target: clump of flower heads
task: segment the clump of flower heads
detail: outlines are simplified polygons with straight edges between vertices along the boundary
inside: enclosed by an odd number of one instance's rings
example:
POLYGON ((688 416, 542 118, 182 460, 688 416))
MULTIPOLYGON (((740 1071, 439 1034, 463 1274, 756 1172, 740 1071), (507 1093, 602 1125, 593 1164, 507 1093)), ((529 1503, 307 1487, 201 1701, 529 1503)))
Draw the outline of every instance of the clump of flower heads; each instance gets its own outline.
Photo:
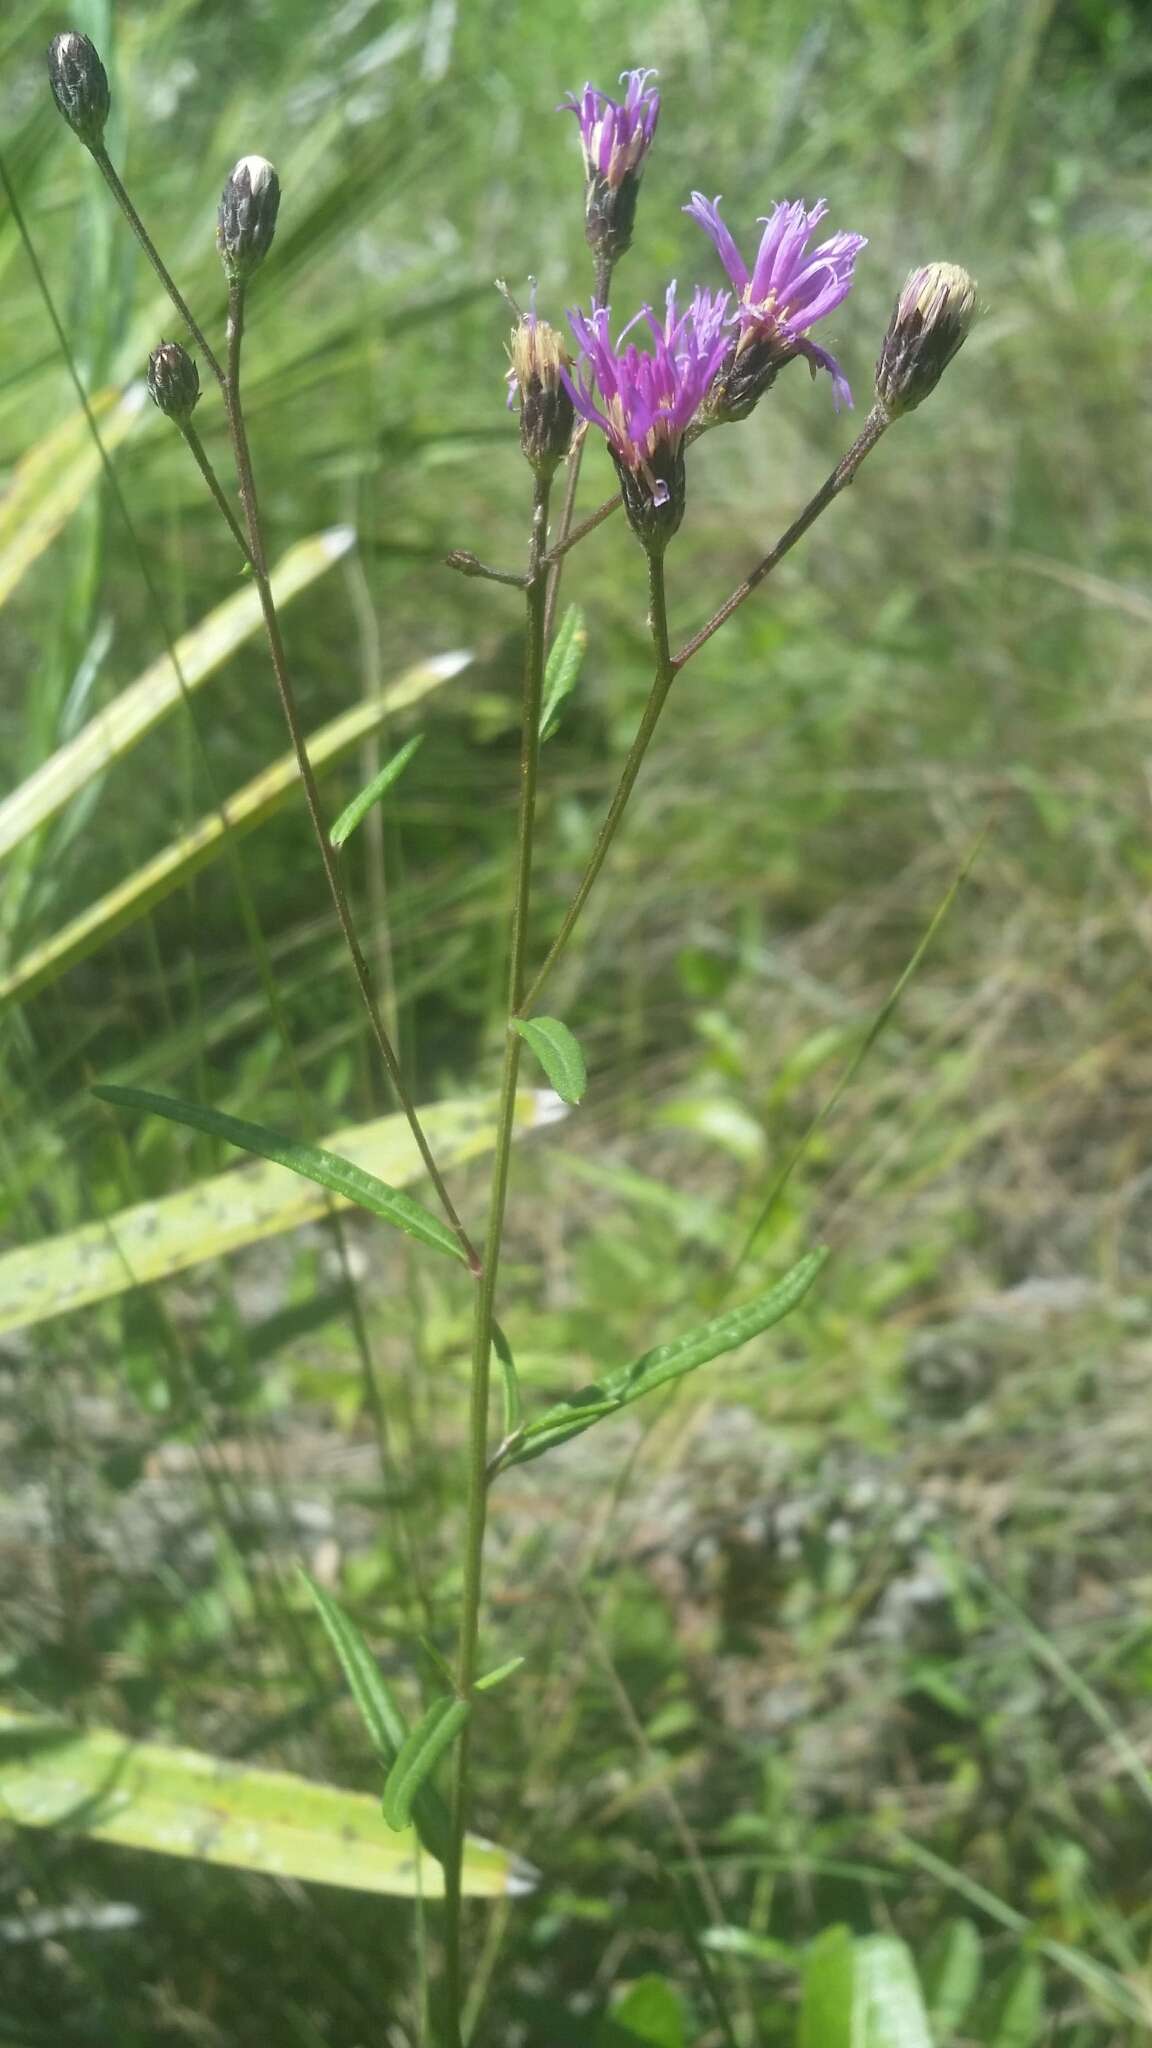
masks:
MULTIPOLYGON (((848 300, 865 236, 842 228, 816 239, 829 213, 827 201, 778 200, 760 220, 761 236, 753 262, 747 262, 720 211, 720 201, 695 190, 683 210, 708 235, 727 274, 730 289, 717 295, 698 286, 679 312, 675 285, 668 287, 663 320, 645 303, 614 340, 604 286, 633 240, 642 172, 654 139, 661 104, 651 68, 622 73, 625 95, 620 101, 588 84, 560 106, 577 116, 584 159, 586 236, 595 256, 596 286, 590 310, 568 314, 578 356, 573 364, 553 330, 531 313, 513 337, 510 403, 520 396, 522 445, 535 467, 562 459, 570 429, 556 417, 557 388, 562 385, 577 416, 603 433, 632 528, 650 552, 662 551, 683 521, 686 500, 685 451, 706 429, 745 420, 790 362, 801 359, 830 378, 836 409, 853 406, 851 387, 839 360, 812 332, 848 300)), ((875 407, 835 483, 839 490, 890 421, 922 403, 970 330, 976 287, 958 266, 936 263, 913 273, 900 295, 877 367, 875 407)))

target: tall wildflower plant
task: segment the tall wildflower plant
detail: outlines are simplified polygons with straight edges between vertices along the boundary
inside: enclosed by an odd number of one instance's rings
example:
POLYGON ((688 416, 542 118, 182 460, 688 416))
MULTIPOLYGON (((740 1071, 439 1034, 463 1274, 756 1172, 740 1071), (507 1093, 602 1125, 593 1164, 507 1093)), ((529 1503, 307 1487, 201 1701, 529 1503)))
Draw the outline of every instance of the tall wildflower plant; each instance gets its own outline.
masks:
POLYGON ((483 1233, 466 1228, 411 1099, 372 986, 334 850, 346 820, 326 825, 300 724, 288 653, 269 579, 257 484, 241 389, 247 299, 274 253, 282 190, 274 166, 257 153, 243 156, 225 179, 215 229, 229 296, 225 334, 214 343, 204 332, 165 266, 103 142, 111 97, 106 72, 91 41, 74 31, 56 37, 48 59, 58 109, 94 161, 171 300, 181 335, 159 340, 147 364, 150 395, 183 438, 258 589, 273 676, 295 751, 318 857, 373 1041, 427 1170, 435 1212, 327 1151, 201 1107, 107 1088, 105 1098, 205 1127, 329 1187, 468 1269, 474 1294, 461 1603, 455 1664, 421 1718, 410 1728, 353 1623, 318 1587, 309 1587, 382 1761, 384 1824, 415 1827, 427 1861, 426 1896, 443 1898, 441 1964, 428 2024, 440 2048, 462 2048, 469 1976, 461 1893, 462 1856, 472 1801, 473 1735, 486 1693, 513 1670, 482 1671, 484 1530, 491 1490, 508 1467, 534 1458, 779 1322, 806 1294, 824 1258, 817 1247, 767 1292, 678 1335, 538 1416, 525 1413, 510 1343, 496 1317, 521 1057, 527 1045, 562 1098, 578 1101, 587 1083, 581 1048, 563 1020, 541 1013, 540 1001, 609 855, 671 688, 686 667, 848 486, 891 425, 928 398, 969 331, 976 303, 972 279, 953 263, 917 267, 899 292, 877 365, 872 404, 851 446, 782 536, 675 652, 670 641, 665 578, 667 551, 691 510, 692 445, 704 432, 744 421, 796 359, 829 376, 838 407, 853 403, 844 370, 813 331, 848 302, 864 236, 838 227, 825 236, 826 202, 775 201, 749 264, 719 210, 696 191, 683 209, 707 233, 727 279, 726 286, 669 284, 659 309, 646 304, 621 321, 610 305, 616 270, 635 238, 642 175, 662 110, 651 69, 624 73, 620 99, 589 85, 561 105, 577 117, 584 167, 584 219, 593 268, 588 306, 568 311, 566 329, 528 309, 512 332, 506 380, 531 478, 526 565, 494 568, 463 548, 448 558, 452 569, 517 589, 524 605, 519 801, 506 958, 506 1019, 490 1192, 483 1233), (644 562, 653 669, 649 695, 583 876, 555 935, 536 959, 531 917, 541 739, 554 713, 545 697, 561 573, 581 540, 621 505, 644 562), (618 486, 579 527, 572 520, 578 464, 587 438, 603 442, 618 486), (194 424, 203 375, 217 391, 228 429, 235 488, 218 477, 194 424), (503 1392, 503 1426, 493 1426, 490 1396, 494 1358, 503 1392), (552 493, 561 467, 568 472, 563 504, 553 524, 552 493), (450 1769, 448 1798, 437 1782, 450 1769))

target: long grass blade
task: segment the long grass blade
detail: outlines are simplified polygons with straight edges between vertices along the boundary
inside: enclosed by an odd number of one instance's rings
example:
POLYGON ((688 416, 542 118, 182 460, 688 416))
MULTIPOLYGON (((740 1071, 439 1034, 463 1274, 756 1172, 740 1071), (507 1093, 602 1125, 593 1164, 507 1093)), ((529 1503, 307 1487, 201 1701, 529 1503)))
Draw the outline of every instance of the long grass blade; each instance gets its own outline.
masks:
MULTIPOLYGON (((60 748, 0 804, 0 858, 56 814, 86 785, 124 755, 181 700, 178 668, 166 653, 129 685, 72 740, 60 748)), ((188 689, 192 690, 217 671, 242 643, 261 629, 262 619, 258 592, 251 584, 230 597, 175 643, 176 658, 188 689)), ((356 538, 351 528, 341 527, 308 538, 288 551, 272 574, 272 586, 280 607, 304 591, 346 554, 356 538)))
MULTIPOLYGON (((260 1163, 236 1167, 175 1194, 129 1207, 101 1221, 0 1255, 0 1332, 22 1327, 122 1294, 131 1287, 166 1278, 199 1263, 312 1221, 344 1202, 281 1166, 260 1163)), ((420 1181, 423 1169, 404 1116, 392 1115, 330 1134, 323 1144, 397 1187, 420 1181)), ((484 1156, 494 1141, 495 1097, 447 1100, 421 1108, 421 1121, 444 1169, 484 1156)), ((516 1108, 517 1132, 521 1135, 556 1119, 556 1103, 551 1091, 520 1090, 516 1108)))
MULTIPOLYGON (((444 1885, 439 1865, 420 1855, 415 1829, 394 1833, 384 1825, 377 1798, 311 1782, 294 1774, 237 1764, 199 1752, 129 1741, 113 1730, 78 1731, 52 1720, 18 1716, 0 1708, 0 1812, 20 1826, 60 1829, 121 1846, 256 1872, 382 1894, 440 1896, 444 1885)), ((530 1890, 534 1873, 501 1848, 469 1837, 464 1856, 464 1889, 471 1897, 502 1897, 530 1890)))

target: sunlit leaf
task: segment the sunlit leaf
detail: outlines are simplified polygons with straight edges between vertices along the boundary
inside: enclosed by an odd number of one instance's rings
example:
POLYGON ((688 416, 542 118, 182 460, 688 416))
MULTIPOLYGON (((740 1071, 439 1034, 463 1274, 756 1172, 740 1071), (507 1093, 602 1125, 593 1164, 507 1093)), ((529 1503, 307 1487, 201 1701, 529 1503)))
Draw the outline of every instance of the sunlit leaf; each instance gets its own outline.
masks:
POLYGON ((239 1148, 280 1165, 330 1191, 344 1201, 376 1215, 427 1246, 458 1259, 466 1257, 459 1240, 452 1230, 421 1204, 354 1163, 328 1149, 304 1143, 260 1125, 205 1106, 133 1088, 100 1085, 92 1091, 97 1098, 121 1108, 157 1115, 222 1139, 239 1148))
MULTIPOLYGON (((56 1721, 0 1712, 0 1813, 20 1826, 61 1829, 100 1841, 284 1878, 289 1877, 374 1893, 439 1896, 443 1888, 440 1866, 420 1854, 414 1829, 398 1836, 384 1827, 377 1798, 315 1783, 286 1772, 254 1768, 197 1752, 129 1741, 111 1729, 78 1731, 56 1721)), ((529 1890, 535 1874, 503 1850, 470 1837, 465 1849, 463 1885, 468 1895, 494 1897, 529 1890)))
POLYGON ((423 742, 424 734, 417 734, 407 741, 352 800, 341 813, 330 831, 330 840, 333 847, 341 847, 371 808, 398 779, 423 742))
MULTIPOLYGON (((0 502, 0 606, 4 603, 33 562, 42 554, 86 497, 103 464, 83 409, 76 409, 19 461, 0 502)), ((125 439, 148 404, 142 381, 123 392, 109 388, 92 395, 88 402, 106 452, 110 453, 125 439)))
MULTIPOLYGON (((29 1243, 0 1256, 0 1331, 23 1327, 185 1270, 193 1265, 317 1219, 342 1201, 280 1166, 256 1163, 232 1168, 170 1196, 139 1203, 59 1236, 29 1243)), ((397 1188, 421 1180, 424 1170, 405 1118, 398 1114, 336 1131, 324 1138, 323 1145, 397 1188)), ((418 1114, 443 1170, 485 1155, 494 1143, 496 1102, 492 1096, 423 1105, 418 1114)), ((515 1104, 518 1135, 553 1121, 558 1111, 551 1091, 520 1090, 515 1104)))
POLYGON ((957 1917, 945 1923, 931 1940, 921 1961, 920 1970, 932 2031, 939 2048, 945 2048, 964 2021, 978 1989, 982 1967, 982 1947, 979 1933, 974 1922, 964 1917, 957 1917))
MULTIPOLYGON (((209 814, 26 955, 0 981, 0 1006, 30 995, 94 951, 182 885, 220 853, 226 838, 224 818, 234 835, 253 829, 274 813, 298 787, 299 771, 295 753, 290 751, 247 784, 218 811, 209 814)), ((385 717, 460 672, 472 656, 458 653, 435 657, 408 670, 375 697, 353 707, 309 737, 306 743, 313 770, 320 769, 366 735, 385 717)))
MULTIPOLYGON (((166 652, 20 785, 0 805, 0 858, 61 810, 72 797, 126 753, 181 700, 178 669, 166 652)), ((188 690, 193 690, 223 665, 236 648, 263 627, 259 592, 248 583, 176 641, 175 653, 188 690)), ((271 575, 276 604, 282 606, 309 587, 347 553, 356 538, 352 529, 342 526, 304 540, 286 553, 271 575)))
POLYGON ((524 1655, 517 1655, 476 1680, 474 1689, 478 1692, 493 1690, 523 1666, 526 1661, 524 1655))
POLYGON ((574 1105, 581 1101, 587 1085, 587 1074, 583 1053, 573 1033, 561 1020, 550 1017, 536 1017, 528 1019, 513 1018, 513 1026, 537 1057, 547 1077, 563 1101, 574 1105))

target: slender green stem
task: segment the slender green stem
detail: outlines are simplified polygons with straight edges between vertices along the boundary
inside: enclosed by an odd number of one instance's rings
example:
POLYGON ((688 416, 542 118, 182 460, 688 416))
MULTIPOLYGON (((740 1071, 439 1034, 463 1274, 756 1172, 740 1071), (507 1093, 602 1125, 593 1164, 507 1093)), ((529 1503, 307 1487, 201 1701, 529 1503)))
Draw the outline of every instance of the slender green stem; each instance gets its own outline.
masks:
POLYGON ((318 792, 291 683, 281 630, 267 569, 257 496, 241 399, 240 366, 244 324, 245 296, 243 283, 233 283, 229 292, 227 371, 224 389, 228 420, 247 532, 248 548, 282 707, 299 768, 310 818, 335 911, 374 1038, 392 1086, 443 1209, 474 1274, 480 1273, 480 1260, 457 1213, 429 1145, 375 999, 368 970, 355 931, 336 859, 325 829, 318 792))
POLYGON ((252 558, 247 539, 221 485, 197 431, 190 421, 180 421, 179 429, 219 510, 224 518, 246 561, 251 565, 252 558))
POLYGON ((219 384, 223 387, 225 383, 224 369, 159 254, 131 200, 102 143, 91 149, 91 153, 136 239, 219 384))
MULTIPOLYGON (((660 594, 653 598, 650 620, 657 647, 657 667, 638 729, 582 879, 555 938, 524 999, 520 1014, 531 1011, 571 938, 618 829, 674 678, 765 580, 840 493, 846 488, 891 422, 886 412, 877 405, 868 417, 856 441, 799 516, 713 616, 673 657, 667 651, 666 619, 663 608, 662 569, 652 566, 660 594), (664 655, 660 645, 661 621, 664 634, 664 655)), ((618 501, 612 501, 593 517, 597 520, 618 501)), ((581 536, 579 528, 569 539, 570 546, 581 536)))
POLYGON ((600 873, 624 813, 677 671, 669 647, 663 560, 662 555, 654 553, 649 556, 649 622, 656 653, 656 671, 639 726, 583 876, 549 952, 518 1007, 522 1016, 531 1011, 544 985, 568 943, 600 873))
MULTIPOLYGON (((533 864, 533 842, 540 745, 539 732, 546 645, 547 572, 544 567, 550 480, 537 478, 530 549, 522 707, 520 790, 515 873, 508 951, 508 1009, 490 1199, 482 1269, 476 1296, 473 1328, 464 1577, 456 1685, 461 1698, 470 1698, 476 1675, 488 1480, 487 1472, 490 1366, 495 1299, 514 1128, 521 1039, 511 1025, 520 1008, 524 980, 533 864)), ((469 1804, 470 1748, 467 1723, 456 1750, 450 1852, 446 1868, 445 1989, 447 2048, 459 2048, 462 1995, 461 1960, 461 1867, 469 1804)))

